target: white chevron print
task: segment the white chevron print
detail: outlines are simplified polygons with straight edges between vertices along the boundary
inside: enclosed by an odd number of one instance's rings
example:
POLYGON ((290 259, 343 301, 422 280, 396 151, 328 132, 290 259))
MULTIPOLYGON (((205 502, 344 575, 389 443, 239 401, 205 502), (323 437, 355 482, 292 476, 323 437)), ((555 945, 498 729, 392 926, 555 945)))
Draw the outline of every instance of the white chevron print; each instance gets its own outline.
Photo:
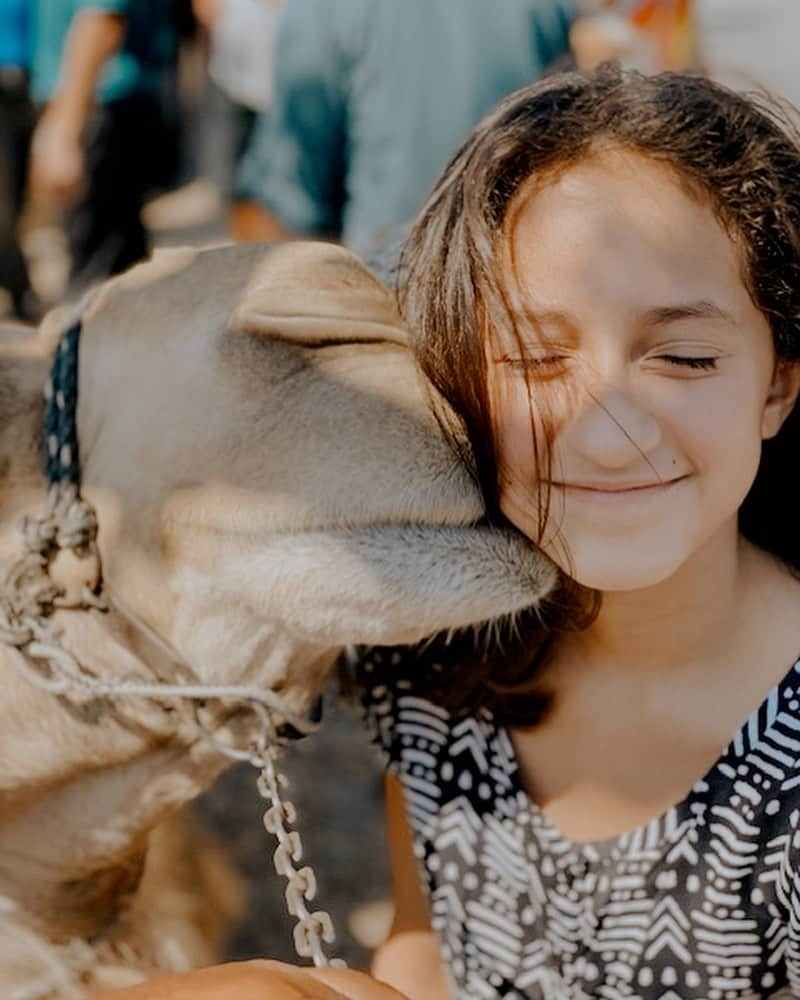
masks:
POLYGON ((598 844, 573 844, 560 834, 521 788, 512 740, 487 714, 454 720, 413 689, 414 654, 372 650, 359 668, 367 720, 375 739, 402 780, 423 878, 430 895, 432 924, 440 938, 454 996, 462 1000, 493 1000, 500 997, 569 1000, 597 997, 614 1000, 750 1000, 800 995, 800 661, 744 724, 714 767, 675 808, 630 833, 598 844))

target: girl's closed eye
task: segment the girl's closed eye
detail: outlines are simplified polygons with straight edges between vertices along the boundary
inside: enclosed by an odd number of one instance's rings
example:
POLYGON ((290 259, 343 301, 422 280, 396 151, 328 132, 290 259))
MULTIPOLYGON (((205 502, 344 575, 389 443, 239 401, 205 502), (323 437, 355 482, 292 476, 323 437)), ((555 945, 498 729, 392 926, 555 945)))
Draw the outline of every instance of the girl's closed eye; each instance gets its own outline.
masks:
MULTIPOLYGON (((502 364, 514 372, 540 378, 551 378, 566 372, 570 359, 568 355, 549 354, 524 357, 512 357, 506 356, 499 359, 502 364)), ((715 356, 701 356, 662 354, 656 356, 654 360, 666 362, 670 365, 681 368, 699 371, 711 371, 716 369, 719 358, 715 356)))
POLYGON ((564 373, 571 359, 567 354, 533 354, 522 357, 518 356, 504 356, 498 359, 501 364, 514 373, 540 379, 555 377, 564 373))
POLYGON ((718 358, 709 356, 705 357, 670 355, 659 355, 657 359, 668 362, 673 365, 692 369, 703 370, 712 370, 717 368, 718 358))

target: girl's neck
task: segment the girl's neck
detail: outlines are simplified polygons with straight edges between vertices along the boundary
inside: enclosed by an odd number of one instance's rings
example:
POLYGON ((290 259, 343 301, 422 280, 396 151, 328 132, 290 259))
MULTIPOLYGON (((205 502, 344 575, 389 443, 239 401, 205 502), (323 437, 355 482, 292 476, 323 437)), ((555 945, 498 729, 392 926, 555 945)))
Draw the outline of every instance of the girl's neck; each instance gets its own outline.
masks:
POLYGON ((741 537, 734 520, 725 526, 670 578, 651 588, 629 592, 603 592, 600 614, 589 628, 566 638, 562 649, 581 664, 619 673, 634 672, 638 674, 671 672, 724 658, 734 649, 740 649, 749 627, 754 592, 782 575, 774 559, 757 549, 741 537))

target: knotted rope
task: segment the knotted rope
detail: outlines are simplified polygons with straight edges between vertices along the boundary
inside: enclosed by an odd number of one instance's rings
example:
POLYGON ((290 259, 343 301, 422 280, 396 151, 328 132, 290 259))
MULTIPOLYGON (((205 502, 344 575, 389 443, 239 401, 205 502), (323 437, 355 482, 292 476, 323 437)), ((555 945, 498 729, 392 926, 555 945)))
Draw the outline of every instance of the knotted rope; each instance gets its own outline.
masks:
MULTIPOLYGON (((37 639, 43 639, 53 631, 46 623, 56 608, 73 606, 49 575, 50 563, 60 550, 70 550, 80 558, 84 559, 96 553, 97 522, 94 509, 78 495, 77 487, 71 484, 58 484, 49 491, 47 508, 43 516, 27 515, 21 520, 20 529, 24 550, 22 555, 7 571, 0 594, 0 642, 22 649, 37 639)), ((80 592, 80 605, 104 610, 106 604, 85 584, 80 592)))

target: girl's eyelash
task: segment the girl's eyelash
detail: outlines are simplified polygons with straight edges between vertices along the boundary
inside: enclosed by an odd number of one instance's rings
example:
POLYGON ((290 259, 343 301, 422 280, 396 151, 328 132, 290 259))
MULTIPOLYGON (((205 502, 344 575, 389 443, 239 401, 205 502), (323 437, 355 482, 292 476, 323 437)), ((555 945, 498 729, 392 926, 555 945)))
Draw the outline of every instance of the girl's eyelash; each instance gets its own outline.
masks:
POLYGON ((660 360, 664 360, 676 365, 698 369, 712 369, 716 367, 717 359, 713 357, 692 357, 663 355, 665 356, 660 356, 660 360))
MULTIPOLYGON (((712 357, 700 357, 665 355, 661 355, 656 359, 665 361, 677 366, 700 370, 711 370, 716 368, 718 358, 712 357)), ((556 365, 561 364, 566 360, 562 357, 557 355, 534 358, 514 358, 504 359, 506 364, 518 370, 540 370, 549 365, 556 365)))
POLYGON ((555 364, 563 362, 563 358, 559 356, 544 356, 542 357, 514 358, 504 359, 506 364, 510 365, 511 367, 520 369, 541 367, 550 364, 555 364))

